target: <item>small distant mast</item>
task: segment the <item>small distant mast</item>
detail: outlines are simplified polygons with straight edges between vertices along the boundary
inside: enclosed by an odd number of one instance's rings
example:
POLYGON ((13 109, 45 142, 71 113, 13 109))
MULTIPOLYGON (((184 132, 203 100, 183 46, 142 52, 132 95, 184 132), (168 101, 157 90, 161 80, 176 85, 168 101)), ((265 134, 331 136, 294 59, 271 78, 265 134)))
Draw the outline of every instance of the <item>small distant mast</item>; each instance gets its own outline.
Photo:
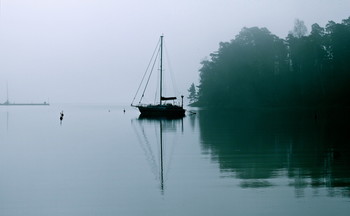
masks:
POLYGON ((0 106, 14 106, 29 105, 37 105, 35 106, 42 105, 50 105, 49 102, 44 101, 43 103, 11 103, 9 100, 9 94, 8 87, 8 83, 6 83, 6 87, 7 95, 6 101, 4 103, 0 103, 0 106))

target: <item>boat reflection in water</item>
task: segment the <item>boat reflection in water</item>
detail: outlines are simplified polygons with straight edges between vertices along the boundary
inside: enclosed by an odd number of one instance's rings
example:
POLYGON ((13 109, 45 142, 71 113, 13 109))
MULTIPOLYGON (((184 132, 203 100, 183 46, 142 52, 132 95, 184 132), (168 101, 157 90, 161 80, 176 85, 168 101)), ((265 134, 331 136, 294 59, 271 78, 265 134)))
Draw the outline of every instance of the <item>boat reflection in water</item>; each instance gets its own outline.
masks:
POLYGON ((172 154, 176 145, 176 140, 178 137, 178 131, 180 128, 183 133, 183 117, 179 118, 169 117, 166 118, 162 117, 157 118, 143 117, 141 114, 138 119, 132 120, 132 124, 140 145, 151 168, 152 172, 156 178, 159 182, 159 187, 163 195, 165 188, 165 183, 169 169, 170 163, 172 158, 172 154))

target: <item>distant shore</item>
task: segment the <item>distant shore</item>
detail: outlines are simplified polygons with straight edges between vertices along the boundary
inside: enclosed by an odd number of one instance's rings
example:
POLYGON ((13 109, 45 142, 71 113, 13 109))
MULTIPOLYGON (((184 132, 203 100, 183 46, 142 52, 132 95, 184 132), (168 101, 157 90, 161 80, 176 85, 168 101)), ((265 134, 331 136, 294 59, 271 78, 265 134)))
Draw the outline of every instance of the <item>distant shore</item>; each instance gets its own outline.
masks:
POLYGON ((0 104, 0 106, 34 106, 32 105, 37 106, 49 106, 50 104, 45 102, 43 103, 4 103, 0 104))

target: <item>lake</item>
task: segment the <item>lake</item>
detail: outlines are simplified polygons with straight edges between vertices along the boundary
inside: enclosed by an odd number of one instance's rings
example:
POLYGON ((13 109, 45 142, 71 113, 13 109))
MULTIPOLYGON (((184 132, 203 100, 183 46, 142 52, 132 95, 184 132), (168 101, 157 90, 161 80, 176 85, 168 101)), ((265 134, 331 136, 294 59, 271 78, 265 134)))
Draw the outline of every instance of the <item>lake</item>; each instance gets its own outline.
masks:
POLYGON ((9 216, 61 216, 160 215, 178 216, 183 215, 266 215, 270 216, 303 215, 348 215, 350 211, 350 152, 349 113, 345 111, 296 111, 264 110, 247 111, 241 110, 192 110, 197 114, 188 114, 184 119, 140 119, 138 110, 125 106, 97 104, 56 104, 48 106, 0 106, 0 215, 9 216), (65 115, 63 121, 59 121, 59 114, 63 110, 65 115))

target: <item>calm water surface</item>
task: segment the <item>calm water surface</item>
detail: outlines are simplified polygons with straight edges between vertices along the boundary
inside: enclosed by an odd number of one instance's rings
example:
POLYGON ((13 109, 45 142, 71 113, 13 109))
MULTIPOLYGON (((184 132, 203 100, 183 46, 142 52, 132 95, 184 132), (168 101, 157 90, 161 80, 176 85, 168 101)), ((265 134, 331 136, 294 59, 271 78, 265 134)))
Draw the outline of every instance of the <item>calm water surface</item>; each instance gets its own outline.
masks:
POLYGON ((77 105, 61 104, 47 107, 0 107, 0 215, 9 216, 49 216, 128 215, 279 215, 347 215, 350 211, 350 151, 349 114, 345 112, 323 112, 231 111, 196 111, 197 115, 188 115, 181 120, 163 120, 139 119, 137 110, 115 105, 77 105), (62 109, 65 114, 64 119, 60 125, 59 114, 62 109))

